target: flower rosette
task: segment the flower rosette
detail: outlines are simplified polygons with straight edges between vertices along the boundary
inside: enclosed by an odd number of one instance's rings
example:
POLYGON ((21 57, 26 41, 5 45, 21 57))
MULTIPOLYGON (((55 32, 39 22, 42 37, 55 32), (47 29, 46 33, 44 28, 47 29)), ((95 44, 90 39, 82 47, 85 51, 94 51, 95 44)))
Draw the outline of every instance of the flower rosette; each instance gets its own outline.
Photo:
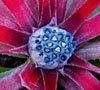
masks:
POLYGON ((0 0, 0 52, 1 54, 14 55, 16 56, 21 55, 26 55, 27 57, 27 62, 20 66, 12 70, 6 74, 6 72, 4 76, 4 77, 0 79, 0 90, 17 90, 23 87, 25 87, 30 90, 56 90, 58 82, 59 82, 59 84, 63 86, 65 90, 100 90, 100 82, 90 73, 92 72, 96 72, 94 73, 100 74, 100 69, 93 65, 88 62, 81 57, 77 55, 76 50, 78 48, 86 42, 91 39, 100 35, 100 13, 91 18, 88 18, 95 8, 100 4, 100 0, 73 0, 70 2, 71 0, 12 0, 0 0))

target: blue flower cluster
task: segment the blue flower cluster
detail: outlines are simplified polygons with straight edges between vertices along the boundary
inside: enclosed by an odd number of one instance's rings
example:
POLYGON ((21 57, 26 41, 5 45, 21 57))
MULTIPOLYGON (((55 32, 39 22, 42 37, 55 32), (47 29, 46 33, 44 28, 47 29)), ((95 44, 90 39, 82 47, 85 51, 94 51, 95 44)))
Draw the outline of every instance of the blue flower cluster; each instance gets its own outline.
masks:
POLYGON ((41 59, 42 62, 48 64, 46 65, 51 65, 56 62, 61 63, 69 61, 67 60, 69 59, 76 48, 76 41, 73 40, 73 36, 71 35, 72 34, 66 31, 64 33, 62 30, 58 30, 58 31, 53 28, 49 28, 45 27, 44 29, 43 27, 43 32, 42 36, 38 36, 38 37, 35 41, 36 45, 37 43, 36 47, 36 51, 39 52, 39 55, 44 57, 42 58, 41 59))

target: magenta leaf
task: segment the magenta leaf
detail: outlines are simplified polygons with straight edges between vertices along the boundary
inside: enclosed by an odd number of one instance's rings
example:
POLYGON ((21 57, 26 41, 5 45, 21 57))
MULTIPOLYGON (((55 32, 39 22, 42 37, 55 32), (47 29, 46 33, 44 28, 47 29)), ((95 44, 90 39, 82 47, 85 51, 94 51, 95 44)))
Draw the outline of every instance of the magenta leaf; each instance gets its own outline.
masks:
POLYGON ((64 90, 81 90, 82 88, 80 86, 67 76, 64 76, 60 75, 59 77, 59 81, 60 85, 64 87, 64 90))
POLYGON ((34 18, 38 23, 39 21, 39 0, 26 0, 26 3, 30 9, 34 18))
POLYGON ((66 74, 65 72, 66 76, 67 76, 79 85, 81 86, 79 87, 81 87, 85 90, 100 90, 100 82, 94 77, 92 76, 94 75, 90 74, 87 70, 81 68, 73 67, 66 67, 65 70, 66 74))
POLYGON ((72 0, 72 3, 71 0, 69 0, 68 4, 69 3, 70 4, 66 13, 65 19, 67 19, 72 15, 75 13, 76 13, 76 11, 88 0, 72 0))
POLYGON ((22 85, 30 90, 32 90, 34 87, 35 89, 35 87, 39 81, 41 77, 40 71, 39 70, 35 68, 35 66, 30 63, 27 63, 27 64, 23 69, 19 75, 20 76, 22 85))
POLYGON ((18 54, 25 55, 29 56, 28 52, 28 48, 27 44, 25 45, 23 45, 23 46, 10 49, 6 50, 1 50, 0 53, 5 54, 15 54, 20 55, 18 54))
POLYGON ((83 23, 92 12, 100 3, 100 0, 90 0, 92 1, 88 0, 87 1, 81 8, 79 8, 77 12, 73 14, 70 18, 66 19, 63 23, 60 24, 60 27, 65 29, 70 32, 74 34, 78 31, 77 30, 83 23))
POLYGON ((11 70, 11 72, 3 77, 3 78, 0 79, 0 90, 17 90, 21 88, 22 87, 21 82, 19 75, 19 74, 22 69, 24 65, 20 66, 17 68, 13 70, 11 70))
POLYGON ((8 27, 12 29, 16 29, 20 30, 20 28, 16 22, 16 21, 9 10, 8 10, 2 1, 0 0, 0 25, 3 25, 8 27))
POLYGON ((49 70, 51 71, 47 70, 43 70, 42 68, 41 72, 42 72, 43 81, 45 90, 56 90, 57 88, 58 75, 58 71, 56 70, 49 70))
POLYGON ((40 27, 49 23, 51 19, 51 11, 50 0, 40 0, 40 2, 42 5, 43 6, 39 8, 41 8, 41 14, 40 18, 39 27, 40 27))
POLYGON ((96 59, 100 58, 100 42, 99 41, 95 41, 93 42, 89 42, 89 43, 85 45, 76 52, 76 54, 83 58, 88 60, 92 59, 96 59))
POLYGON ((34 24, 36 27, 36 22, 33 17, 28 7, 25 3, 25 0, 13 0, 13 3, 12 0, 2 0, 4 3, 13 14, 16 18, 19 25, 19 26, 27 32, 31 32, 31 29, 34 24))
POLYGON ((5 44, 9 44, 8 45, 16 47, 26 44, 28 39, 29 35, 25 33, 19 32, 15 30, 10 29, 4 26, 0 26, 0 42, 5 44))
POLYGON ((67 9, 67 1, 69 0, 58 0, 56 1, 57 3, 56 2, 57 8, 56 7, 57 10, 57 21, 58 23, 62 22, 65 16, 67 9))
POLYGON ((100 14, 99 12, 96 16, 89 20, 85 22, 76 34, 75 37, 76 40, 78 45, 89 40, 93 38, 95 38, 95 37, 100 35, 100 14))
POLYGON ((44 88, 43 81, 41 80, 36 84, 38 85, 34 87, 34 90, 46 90, 44 88))
POLYGON ((68 65, 74 66, 78 66, 78 67, 86 69, 97 73, 100 74, 100 69, 95 66, 91 64, 87 61, 86 61, 83 59, 74 54, 71 58, 68 63, 68 65))

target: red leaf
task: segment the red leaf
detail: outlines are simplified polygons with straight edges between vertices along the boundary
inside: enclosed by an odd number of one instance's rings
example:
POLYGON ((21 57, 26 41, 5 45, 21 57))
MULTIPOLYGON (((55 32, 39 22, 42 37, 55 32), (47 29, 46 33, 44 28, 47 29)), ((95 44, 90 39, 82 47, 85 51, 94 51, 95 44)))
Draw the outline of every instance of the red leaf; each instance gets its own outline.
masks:
POLYGON ((0 43, 0 52, 7 50, 14 48, 15 47, 2 43, 0 43))
POLYGON ((100 90, 100 82, 87 71, 87 70, 75 67, 66 67, 65 70, 66 77, 67 76, 71 79, 78 84, 85 90, 100 90))
POLYGON ((79 10, 68 19, 66 19, 61 25, 60 23, 60 27, 65 29, 73 34, 74 32, 74 35, 77 31, 77 30, 83 23, 92 12, 100 3, 100 0, 87 0, 87 2, 80 8, 79 9, 79 10))
POLYGON ((39 70, 35 68, 35 66, 29 63, 29 64, 26 65, 26 66, 19 75, 20 75, 22 85, 30 90, 31 90, 36 86, 39 81, 41 77, 40 71, 39 70))
MULTIPOLYGON (((72 1, 71 5, 69 5, 66 15, 65 19, 67 19, 77 11, 87 0, 72 0, 72 1)), ((70 4, 70 1, 69 2, 70 4)))
POLYGON ((77 40, 77 44, 80 44, 89 40, 100 35, 100 13, 98 14, 94 17, 83 24, 83 25, 76 34, 75 37, 76 42, 77 40))
POLYGON ((21 25, 21 29, 22 28, 27 32, 31 32, 31 29, 34 24, 36 27, 36 23, 29 9, 25 3, 25 1, 23 0, 12 0, 14 1, 10 0, 2 0, 4 3, 13 14, 16 18, 19 24, 20 27, 21 25))
POLYGON ((81 67, 82 68, 95 72, 99 74, 100 74, 100 69, 86 61, 87 60, 84 60, 76 55, 74 54, 68 62, 68 65, 81 67))
POLYGON ((0 53, 5 54, 20 54, 29 56, 28 51, 28 46, 27 45, 23 45, 23 46, 10 49, 6 50, 6 49, 0 51, 0 53))
MULTIPOLYGON (((49 23, 51 19, 51 11, 50 0, 40 0, 40 2, 42 5, 41 13, 39 27, 40 27, 49 23)), ((41 7, 41 6, 40 5, 40 7, 41 7)))
POLYGON ((3 26, 0 26, 0 42, 6 44, 16 47, 19 46, 26 44, 28 39, 29 35, 28 35, 24 33, 19 32, 15 30, 13 30, 3 26))
POLYGON ((51 9, 52 17, 56 17, 57 19, 58 24, 59 23, 62 22, 65 16, 67 7, 67 1, 69 0, 50 0, 51 4, 51 9))
POLYGON ((27 3, 29 7, 33 14, 34 18, 38 23, 39 21, 39 0, 26 0, 27 3))
POLYGON ((16 21, 9 10, 8 10, 2 1, 0 0, 0 25, 3 25, 8 27, 12 29, 19 29, 20 31, 20 28, 16 22, 16 21))
POLYGON ((41 71, 42 73, 43 81, 45 90, 56 90, 57 88, 58 74, 59 73, 55 70, 49 70, 51 71, 47 70, 49 71, 45 70, 42 69, 41 71))
POLYGON ((38 85, 34 87, 34 90, 46 90, 44 88, 43 81, 41 80, 36 84, 38 85))
POLYGON ((82 88, 71 79, 69 77, 60 75, 59 78, 59 82, 62 87, 63 85, 64 90, 81 90, 82 88))
POLYGON ((51 13, 52 17, 56 17, 56 12, 57 10, 56 5, 57 7, 56 3, 57 5, 56 1, 58 0, 50 0, 51 6, 51 13))
POLYGON ((57 0, 57 22, 60 23, 62 22, 65 16, 66 10, 67 12, 67 1, 69 0, 57 0))

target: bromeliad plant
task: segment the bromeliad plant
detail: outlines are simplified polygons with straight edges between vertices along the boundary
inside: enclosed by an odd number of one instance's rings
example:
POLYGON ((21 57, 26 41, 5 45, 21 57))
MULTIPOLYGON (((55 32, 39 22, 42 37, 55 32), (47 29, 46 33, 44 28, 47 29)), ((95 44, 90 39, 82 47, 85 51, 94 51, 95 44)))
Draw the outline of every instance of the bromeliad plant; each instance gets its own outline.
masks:
POLYGON ((77 55, 75 50, 81 45, 91 39, 99 35, 100 35, 100 13, 97 14, 97 15, 90 19, 88 19, 89 16, 96 7, 100 4, 100 0, 0 0, 0 53, 2 54, 13 55, 19 56, 17 55, 25 55, 28 57, 26 63, 4 74, 4 75, 5 76, 0 79, 0 90, 18 90, 22 88, 23 87, 25 87, 30 90, 56 90, 57 88, 57 84, 59 83, 66 90, 100 90, 100 82, 90 73, 92 72, 96 72, 94 73, 100 74, 100 69, 78 56, 77 55), (69 3, 69 1, 73 1, 69 3))

